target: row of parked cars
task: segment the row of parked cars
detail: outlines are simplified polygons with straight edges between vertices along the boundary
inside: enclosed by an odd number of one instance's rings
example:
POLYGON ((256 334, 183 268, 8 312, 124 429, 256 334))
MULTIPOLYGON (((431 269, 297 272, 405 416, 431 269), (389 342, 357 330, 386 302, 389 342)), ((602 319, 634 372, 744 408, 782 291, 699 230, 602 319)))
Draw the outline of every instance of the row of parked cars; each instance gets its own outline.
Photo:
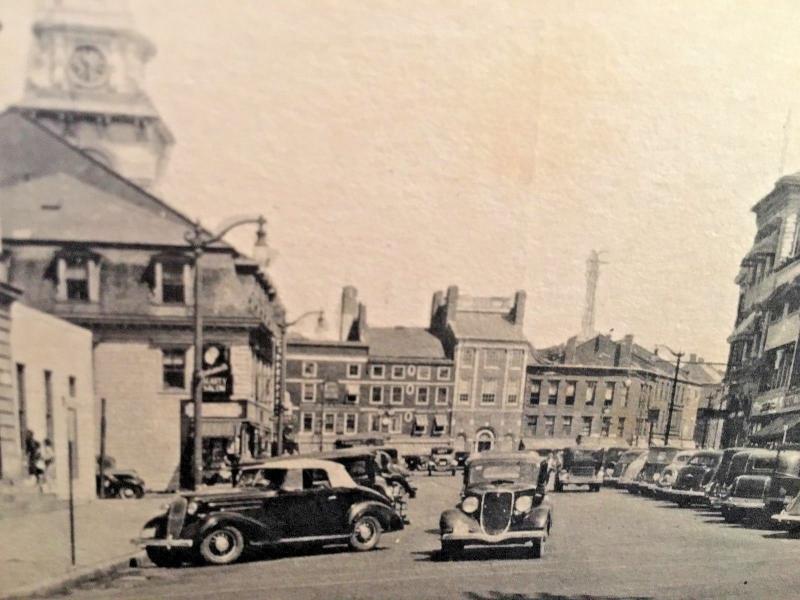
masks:
POLYGON ((605 478, 605 483, 626 489, 630 493, 672 501, 682 507, 697 503, 719 511, 724 520, 731 523, 741 522, 762 526, 767 525, 800 531, 800 445, 785 445, 772 449, 742 447, 719 450, 684 450, 666 447, 630 450, 622 453, 605 478))

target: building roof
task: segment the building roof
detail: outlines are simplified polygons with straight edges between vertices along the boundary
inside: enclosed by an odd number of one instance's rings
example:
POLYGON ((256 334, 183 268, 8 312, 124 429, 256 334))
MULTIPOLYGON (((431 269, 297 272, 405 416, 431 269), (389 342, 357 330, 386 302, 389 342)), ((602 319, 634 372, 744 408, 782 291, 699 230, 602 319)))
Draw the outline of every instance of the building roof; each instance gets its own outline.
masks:
POLYGON ((455 318, 450 323, 454 336, 460 340, 485 340, 528 343, 522 331, 503 314, 485 312, 457 311, 455 318))
POLYGON ((122 201, 116 196, 65 173, 54 173, 0 188, 0 212, 3 224, 3 235, 6 239, 21 240, 38 240, 80 242, 98 242, 187 246, 184 234, 187 230, 186 226, 164 218, 150 210, 122 201))
POLYGON ((369 346, 369 354, 373 356, 403 358, 446 359, 447 357, 441 341, 428 330, 420 327, 371 327, 366 330, 366 340, 369 346))

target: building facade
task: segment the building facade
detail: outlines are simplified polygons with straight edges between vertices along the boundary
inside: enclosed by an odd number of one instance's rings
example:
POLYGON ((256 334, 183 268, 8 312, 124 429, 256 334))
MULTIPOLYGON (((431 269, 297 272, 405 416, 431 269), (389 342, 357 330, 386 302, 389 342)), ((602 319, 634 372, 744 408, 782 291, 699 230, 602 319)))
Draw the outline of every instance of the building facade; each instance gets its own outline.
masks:
POLYGON ((727 419, 723 443, 730 445, 746 443, 769 444, 785 441, 800 442, 800 357, 797 352, 800 329, 800 244, 798 240, 798 214, 800 210, 800 174, 779 178, 773 190, 753 207, 757 229, 753 244, 742 260, 740 270, 735 280, 739 287, 739 300, 732 333, 728 339, 730 346, 724 405, 727 419))
MULTIPOLYGON (((25 303, 91 330, 93 336, 94 384, 96 398, 107 400, 107 450, 120 466, 138 469, 151 490, 175 489, 190 475, 193 422, 191 399, 193 348, 193 257, 184 235, 194 224, 167 204, 57 137, 51 130, 15 110, 0 115, 0 209, 4 225, 3 240, 8 256, 9 283, 23 290, 25 303)), ((276 322, 284 317, 273 286, 260 267, 223 242, 211 245, 201 259, 202 296, 199 305, 204 317, 203 369, 216 374, 206 378, 203 438, 205 464, 212 469, 232 446, 243 455, 261 453, 270 438, 273 407, 272 368, 276 322)))

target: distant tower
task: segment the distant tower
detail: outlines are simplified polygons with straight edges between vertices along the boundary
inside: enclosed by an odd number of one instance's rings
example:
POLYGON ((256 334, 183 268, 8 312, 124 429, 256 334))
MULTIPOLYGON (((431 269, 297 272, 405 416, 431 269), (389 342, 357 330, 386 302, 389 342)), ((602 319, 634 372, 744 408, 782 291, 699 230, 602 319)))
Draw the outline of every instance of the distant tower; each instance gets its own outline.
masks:
POLYGON ((149 187, 156 183, 164 168, 174 140, 144 90, 145 64, 156 54, 154 45, 135 30, 126 0, 38 0, 23 99, 16 108, 35 119, 93 157, 139 185, 149 187))
POLYGON ((600 265, 606 263, 600 260, 600 254, 597 250, 592 250, 587 261, 586 278, 586 291, 584 311, 582 319, 581 332, 581 339, 585 340, 592 338, 595 334, 595 306, 596 294, 600 271, 600 265))

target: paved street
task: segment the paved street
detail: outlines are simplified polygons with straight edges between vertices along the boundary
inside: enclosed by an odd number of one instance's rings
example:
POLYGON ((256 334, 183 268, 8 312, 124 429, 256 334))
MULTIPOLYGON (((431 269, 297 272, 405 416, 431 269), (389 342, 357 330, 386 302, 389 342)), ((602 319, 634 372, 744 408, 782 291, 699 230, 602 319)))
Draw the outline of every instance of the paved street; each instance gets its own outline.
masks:
POLYGON ((532 560, 522 554, 504 555, 483 549, 456 563, 439 560, 436 530, 440 511, 456 501, 459 477, 418 477, 419 495, 410 508, 413 524, 402 533, 384 536, 379 551, 361 554, 329 549, 309 555, 279 555, 224 568, 190 568, 167 570, 146 566, 124 574, 114 580, 74 591, 70 598, 147 598, 240 600, 244 598, 301 599, 385 598, 389 599, 454 598, 471 600, 577 598, 676 598, 787 597, 786 590, 800 590, 800 539, 792 539, 782 532, 751 529, 725 524, 717 516, 700 510, 682 509, 605 488, 600 494, 581 492, 554 495, 555 509, 554 531, 544 560, 532 560))

